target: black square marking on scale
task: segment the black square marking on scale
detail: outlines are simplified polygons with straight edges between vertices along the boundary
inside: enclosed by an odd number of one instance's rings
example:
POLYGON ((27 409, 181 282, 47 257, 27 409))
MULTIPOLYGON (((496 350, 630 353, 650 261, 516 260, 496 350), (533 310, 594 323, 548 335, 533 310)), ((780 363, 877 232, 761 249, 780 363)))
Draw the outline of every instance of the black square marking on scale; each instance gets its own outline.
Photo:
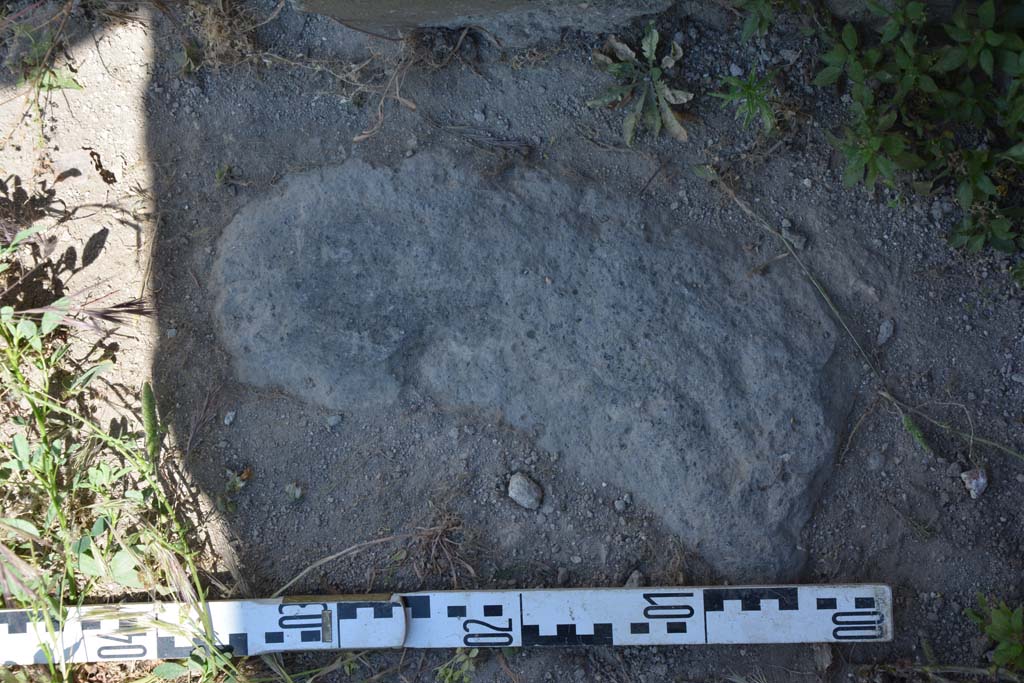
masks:
POLYGON ((284 642, 284 633, 279 631, 277 632, 265 632, 264 639, 265 643, 270 644, 278 644, 284 642))
POLYGON ((460 606, 453 605, 447 607, 447 614, 449 618, 462 618, 466 617, 467 611, 466 606, 460 606))
POLYGON ((684 622, 668 622, 666 625, 667 629, 667 633, 672 634, 678 634, 687 632, 687 624, 684 622))
POLYGON ((650 625, 647 623, 630 623, 630 634, 650 634, 650 625))
POLYGON ((404 598, 407 606, 409 608, 411 618, 416 619, 421 618, 430 619, 430 596, 424 595, 417 595, 415 596, 407 596, 404 598))
POLYGON ((96 630, 101 630, 101 622, 98 620, 82 620, 81 623, 81 628, 83 631, 96 630))
POLYGON ((875 599, 872 597, 859 597, 855 599, 855 609, 874 609, 876 605, 875 604, 875 599))
POLYGON ((373 619, 380 619, 384 618, 389 619, 393 617, 393 603, 387 603, 360 601, 347 601, 337 603, 338 620, 354 620, 358 618, 357 610, 373 608, 373 619))
POLYGON ((817 598, 816 602, 816 606, 818 610, 837 610, 837 602, 836 598, 817 598))
POLYGON ((27 626, 29 622, 27 611, 10 611, 0 615, 0 624, 6 624, 8 634, 22 634, 27 633, 27 626))
POLYGON ((237 656, 248 656, 248 635, 245 633, 231 633, 229 636, 229 648, 232 655, 237 656))
POLYGON ((300 636, 302 642, 321 642, 321 631, 307 630, 305 631, 301 631, 300 636))
POLYGON ((498 617, 502 616, 503 612, 503 605, 485 605, 483 609, 484 615, 486 617, 498 617))

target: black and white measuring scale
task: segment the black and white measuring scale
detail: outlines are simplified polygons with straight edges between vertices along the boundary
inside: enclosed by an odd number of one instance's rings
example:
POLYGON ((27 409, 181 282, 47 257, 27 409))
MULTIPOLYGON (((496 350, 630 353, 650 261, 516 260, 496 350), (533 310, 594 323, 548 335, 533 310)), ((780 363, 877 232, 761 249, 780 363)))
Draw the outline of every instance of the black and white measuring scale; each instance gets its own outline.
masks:
POLYGON ((306 596, 298 598, 210 601, 203 616, 194 607, 176 602, 88 606, 70 609, 62 623, 53 623, 27 610, 0 610, 0 661, 6 665, 57 662, 89 662, 176 659, 187 657, 205 641, 195 637, 206 620, 219 647, 237 657, 282 652, 352 649, 574 646, 644 646, 663 645, 882 642, 893 639, 891 589, 883 585, 846 585, 632 588, 418 592, 389 595, 306 596))

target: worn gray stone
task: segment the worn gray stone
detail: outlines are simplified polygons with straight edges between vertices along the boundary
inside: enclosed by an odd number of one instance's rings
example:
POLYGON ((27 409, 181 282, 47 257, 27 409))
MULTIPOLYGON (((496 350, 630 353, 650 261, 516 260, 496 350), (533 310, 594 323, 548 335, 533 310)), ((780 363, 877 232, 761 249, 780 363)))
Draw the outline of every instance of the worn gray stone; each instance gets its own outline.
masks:
POLYGON ((890 319, 887 319, 882 321, 879 327, 879 331, 876 340, 876 345, 880 347, 884 345, 892 338, 895 331, 895 325, 894 321, 890 319))
POLYGON ((511 499, 522 507, 531 510, 536 510, 540 508, 543 500, 543 488, 523 473, 514 473, 509 481, 508 488, 508 494, 511 499))
POLYGON ((353 160, 337 167, 290 176, 275 193, 244 206, 221 235, 213 275, 217 322, 239 378, 256 386, 280 388, 337 412, 399 405, 410 392, 446 409, 498 414, 550 453, 562 452, 557 464, 596 486, 603 481, 633 492, 636 505, 660 517, 694 550, 735 579, 795 578, 801 565, 798 537, 831 464, 837 426, 844 413, 849 379, 833 356, 837 332, 813 291, 795 271, 748 278, 750 264, 736 240, 703 231, 699 216, 691 219, 635 197, 605 195, 599 185, 581 187, 540 171, 514 170, 497 180, 482 178, 451 159, 423 152, 392 170, 353 160), (674 226, 670 238, 645 240, 647 226, 674 226))

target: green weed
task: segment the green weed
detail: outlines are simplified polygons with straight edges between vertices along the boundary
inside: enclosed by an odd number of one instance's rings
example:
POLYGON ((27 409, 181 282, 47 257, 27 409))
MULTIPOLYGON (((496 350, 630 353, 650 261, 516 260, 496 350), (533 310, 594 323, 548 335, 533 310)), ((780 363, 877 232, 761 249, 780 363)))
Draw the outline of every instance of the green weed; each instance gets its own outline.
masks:
POLYGON ((723 107, 736 106, 736 116, 742 123, 745 128, 759 121, 765 134, 772 132, 776 126, 776 111, 770 99, 771 90, 772 72, 759 79, 752 69, 746 79, 729 75, 722 78, 727 87, 724 91, 711 94, 723 100, 723 107))
MULTIPOLYGON (((866 39, 849 23, 829 38, 829 49, 820 57, 824 65, 814 82, 821 87, 844 82, 852 99, 851 124, 835 142, 848 159, 843 179, 849 186, 862 182, 870 187, 879 179, 893 187, 910 172, 918 173, 914 188, 928 193, 942 186, 952 189, 965 214, 963 220, 950 236, 950 244, 973 253, 987 246, 1010 254, 1024 250, 1024 211, 1020 189, 1024 184, 1024 143, 1020 142, 1024 126, 1024 16, 1011 5, 988 0, 970 12, 967 3, 960 3, 950 23, 937 28, 928 24, 924 2, 902 0, 884 5, 869 2, 872 11, 884 20, 866 39)), ((1018 263, 1012 273, 1024 285, 1024 269, 1018 263)))
MULTIPOLYGON (((0 307, 0 467, 0 588, 7 603, 48 615, 58 625, 69 608, 125 595, 145 595, 160 599, 177 599, 199 607, 206 596, 199 578, 196 555, 189 546, 186 526, 180 521, 160 477, 162 433, 151 386, 142 389, 143 430, 132 430, 126 419, 103 429, 92 416, 95 382, 110 365, 73 359, 67 326, 76 310, 66 298, 42 308, 20 311, 9 305, 0 307)), ((227 656, 211 646, 182 665, 207 680, 233 666, 227 656)), ((0 273, 9 270, 18 254, 39 234, 39 228, 27 228, 0 242, 0 273)), ((72 669, 53 652, 46 652, 51 680, 69 680, 72 669)), ((194 624, 198 637, 209 644, 209 624, 194 624)))
POLYGON ((435 680, 439 683, 471 683, 476 667, 480 649, 474 648, 467 650, 459 648, 454 657, 435 669, 435 680))
POLYGON ((30 86, 38 90, 46 91, 64 89, 80 90, 82 86, 67 69, 58 69, 54 62, 61 40, 61 35, 54 31, 41 29, 35 30, 23 24, 15 24, 12 28, 14 38, 25 42, 27 46, 18 59, 15 68, 21 72, 19 86, 30 86))
POLYGON ((742 28, 741 39, 746 42, 756 35, 763 36, 767 34, 775 20, 775 8, 778 3, 774 0, 734 0, 733 5, 740 10, 744 10, 747 14, 742 28))
POLYGON ((1024 605, 1012 610, 1005 602, 991 603, 981 595, 979 601, 979 610, 967 610, 966 613, 996 645, 992 661, 995 667, 1000 667, 1013 671, 1024 671, 1024 605))
POLYGON ((656 137, 663 128, 676 140, 686 143, 688 135, 680 120, 679 114, 671 107, 689 102, 693 97, 693 93, 671 88, 665 81, 665 72, 675 66, 682 57, 682 48, 673 41, 667 52, 658 62, 659 34, 652 23, 648 26, 641 43, 642 60, 630 47, 613 36, 608 39, 603 49, 594 53, 594 62, 620 81, 620 85, 612 87, 602 96, 588 102, 588 106, 595 107, 605 106, 614 109, 632 105, 623 125, 623 136, 627 145, 632 145, 639 128, 644 127, 656 137))

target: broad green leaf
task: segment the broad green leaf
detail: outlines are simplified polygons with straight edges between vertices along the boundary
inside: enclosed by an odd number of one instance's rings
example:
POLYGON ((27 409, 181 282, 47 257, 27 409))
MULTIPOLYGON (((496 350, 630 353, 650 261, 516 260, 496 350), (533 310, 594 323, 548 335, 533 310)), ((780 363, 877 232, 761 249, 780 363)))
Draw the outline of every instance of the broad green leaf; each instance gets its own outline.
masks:
POLYGON ((163 680, 175 680, 189 673, 189 668, 180 664, 173 662, 164 662, 155 667, 151 672, 154 677, 163 680))
POLYGON ((758 18, 755 13, 750 12, 744 22, 741 33, 741 40, 744 42, 748 42, 758 31, 759 27, 758 18))
POLYGON ((104 534, 109 524, 107 518, 103 516, 96 519, 90 531, 90 537, 96 538, 104 534))
POLYGON ((47 69, 39 78, 38 83, 38 87, 43 90, 58 90, 62 89, 75 90, 80 90, 84 87, 71 75, 62 71, 47 69))
POLYGON ((852 52, 858 47, 858 36, 855 28, 850 23, 846 23, 843 28, 842 33, 842 40, 847 49, 852 52))
POLYGON ((828 66, 818 73, 813 82, 817 86, 826 86, 834 84, 838 79, 842 72, 841 68, 837 66, 828 66))
POLYGON ((988 196, 993 196, 997 194, 997 189, 991 179, 987 175, 983 174, 978 177, 976 184, 977 188, 983 191, 988 196))
POLYGON ((43 315, 40 326, 40 333, 44 336, 49 334, 60 325, 62 321, 65 317, 70 306, 71 302, 67 297, 63 297, 50 305, 51 310, 46 311, 43 315))
POLYGON ((642 51, 649 64, 653 64, 655 62, 658 43, 659 41, 659 34, 652 22, 648 27, 642 41, 642 51))
POLYGON ((978 17, 979 23, 982 28, 989 29, 993 28, 995 21, 995 7, 994 0, 987 0, 978 7, 978 17))
POLYGON ((1019 164, 1024 164, 1024 142, 1020 142, 1015 145, 1002 154, 1000 156, 1019 164))
POLYGON ((675 112, 673 111, 664 97, 659 97, 658 99, 661 118, 664 125, 669 134, 675 139, 680 142, 688 142, 688 137, 687 132, 678 119, 675 112))
POLYGON ((40 536, 40 531, 33 523, 27 520, 19 518, 0 518, 0 523, 12 528, 26 533, 37 538, 40 536))
POLYGON ((101 563, 97 561, 92 551, 84 551, 76 555, 76 559, 78 563, 78 570, 84 575, 90 578, 99 578, 104 576, 104 572, 101 563))
POLYGON ((635 139, 636 131, 644 108, 645 96, 645 92, 637 98, 637 102, 630 113, 625 118, 623 125, 623 132, 624 140, 627 146, 631 146, 635 139))
POLYGON ((648 87, 645 92, 645 103, 643 113, 644 124, 652 133, 655 138, 661 133, 662 122, 658 104, 660 98, 653 88, 648 87))
POLYGON ((1005 39, 1003 35, 991 30, 987 30, 985 33, 985 40, 988 45, 995 47, 1002 45, 1005 39))
POLYGON ((121 585, 129 588, 142 589, 144 587, 140 580, 136 567, 136 561, 132 553, 126 549, 122 549, 114 554, 110 562, 110 573, 114 581, 121 585))
POLYGON ((895 39, 900 34, 901 26, 896 20, 890 20, 885 25, 880 39, 882 43, 888 43, 895 39))
POLYGON ((889 158, 882 156, 876 157, 876 166, 883 177, 889 180, 893 179, 895 172, 895 165, 889 158))
POLYGON ((931 94, 937 92, 938 88, 935 82, 930 76, 922 74, 918 80, 918 85, 923 92, 931 94))
POLYGON ((103 362, 86 370, 82 374, 77 377, 68 389, 69 393, 74 393, 84 388, 98 376, 114 366, 112 362, 103 362))
POLYGON ((982 50, 979 56, 979 64, 984 72, 991 78, 993 74, 994 61, 992 52, 987 48, 982 50))
POLYGON ((19 462, 26 464, 30 462, 31 456, 31 451, 27 440, 24 434, 19 433, 14 435, 13 440, 13 449, 15 457, 19 462))
POLYGON ((0 309, 0 322, 8 323, 12 321, 14 316, 14 308, 11 306, 5 306, 0 309))
POLYGON ((848 56, 848 52, 845 47, 840 44, 836 44, 833 48, 821 56, 821 61, 830 66, 840 66, 845 63, 848 56))
POLYGON ((618 62, 607 67, 606 72, 620 80, 631 80, 635 78, 637 74, 637 67, 631 62, 618 62))
POLYGON ((879 169, 876 163, 869 163, 866 166, 866 172, 864 181, 866 186, 869 188, 873 188, 877 180, 879 169))
POLYGON ((933 67, 934 70, 943 73, 951 71, 959 67, 965 62, 967 55, 966 49, 959 47, 950 47, 943 51, 942 55, 933 67))
POLYGON ((865 71, 862 65, 856 61, 850 61, 847 66, 847 71, 850 79, 856 83, 863 83, 866 79, 865 71))
POLYGON ((843 179, 843 185, 849 188, 856 185, 864 178, 865 164, 861 158, 856 157, 849 160, 844 170, 843 179))
POLYGON ((37 337, 37 326, 31 319, 23 318, 18 321, 16 329, 16 336, 19 338, 28 339, 30 340, 37 337))
POLYGON ((969 180, 964 180, 959 183, 956 195, 958 202, 962 208, 967 209, 973 204, 973 189, 969 180))

